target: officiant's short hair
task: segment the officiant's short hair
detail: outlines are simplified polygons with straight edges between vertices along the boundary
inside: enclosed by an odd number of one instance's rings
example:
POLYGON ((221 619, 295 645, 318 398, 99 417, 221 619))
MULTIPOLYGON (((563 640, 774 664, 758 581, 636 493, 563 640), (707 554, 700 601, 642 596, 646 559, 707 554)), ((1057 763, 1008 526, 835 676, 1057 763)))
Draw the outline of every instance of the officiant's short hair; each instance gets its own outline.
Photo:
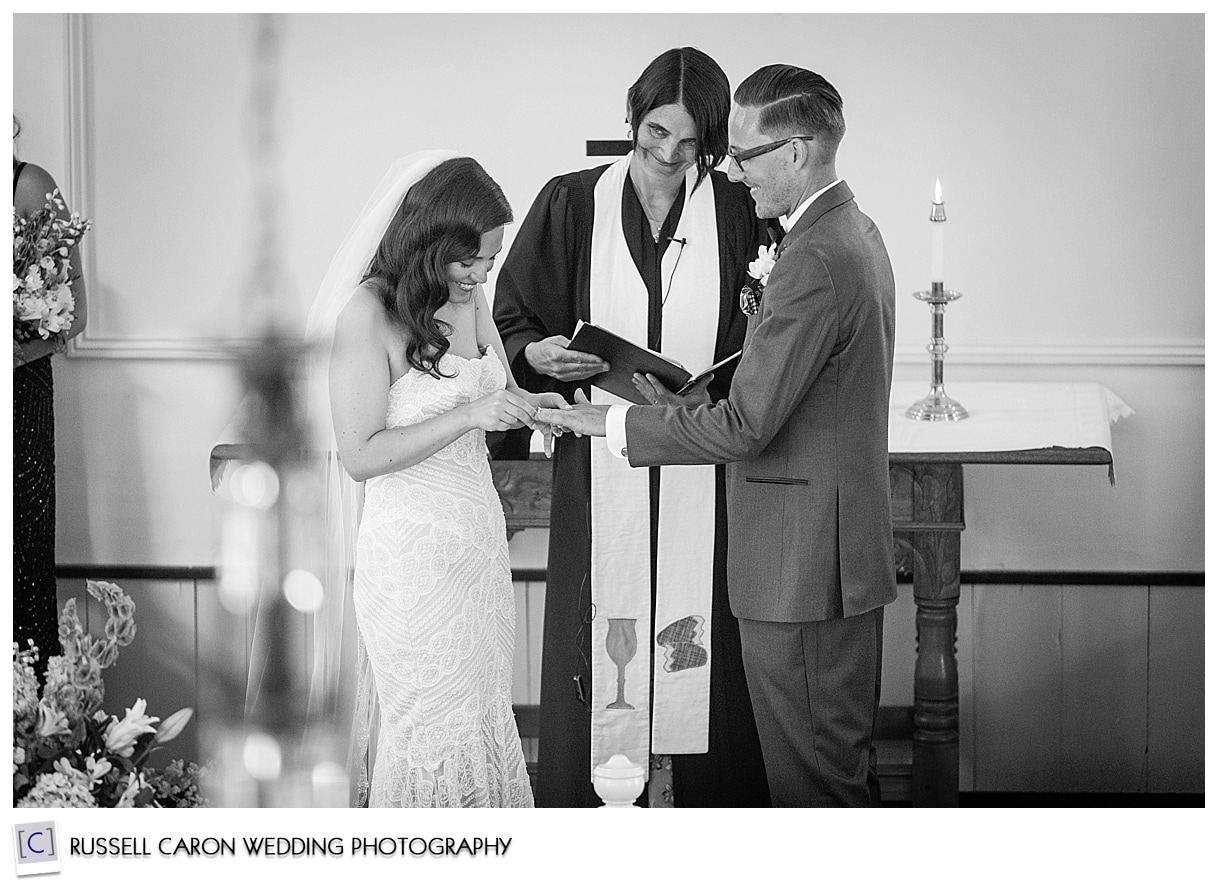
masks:
POLYGON ((644 117, 655 108, 671 104, 680 105, 687 110, 694 121, 698 140, 697 163, 699 181, 712 169, 721 164, 727 154, 728 144, 727 125, 731 101, 730 85, 725 73, 714 59, 702 51, 692 47, 669 49, 651 61, 628 91, 627 98, 628 117, 633 133, 633 144, 637 146, 639 125, 644 117))
POLYGON ((791 65, 775 64, 759 68, 737 86, 733 99, 741 107, 760 108, 759 127, 764 134, 779 137, 806 134, 821 136, 833 152, 846 132, 842 99, 837 90, 820 74, 791 65))

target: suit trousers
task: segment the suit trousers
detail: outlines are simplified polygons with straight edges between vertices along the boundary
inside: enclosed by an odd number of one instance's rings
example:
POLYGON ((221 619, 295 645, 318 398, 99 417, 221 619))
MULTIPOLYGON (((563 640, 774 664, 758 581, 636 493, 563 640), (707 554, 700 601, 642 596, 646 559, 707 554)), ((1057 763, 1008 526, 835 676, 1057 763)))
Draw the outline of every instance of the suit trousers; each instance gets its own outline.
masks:
POLYGON ((879 806, 880 798, 873 740, 879 705, 882 660, 884 608, 880 607, 849 618, 793 623, 739 619, 744 667, 755 715, 772 800, 774 807, 879 806))

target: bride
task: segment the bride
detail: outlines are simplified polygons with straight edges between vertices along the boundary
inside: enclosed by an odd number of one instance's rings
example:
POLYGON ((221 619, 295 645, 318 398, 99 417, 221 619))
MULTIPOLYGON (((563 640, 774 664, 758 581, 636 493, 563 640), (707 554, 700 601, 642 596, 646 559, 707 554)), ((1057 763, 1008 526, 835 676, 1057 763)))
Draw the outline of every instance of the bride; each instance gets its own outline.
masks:
POLYGON ((329 341, 329 404, 338 459, 348 478, 365 486, 356 542, 353 599, 363 668, 355 724, 357 754, 372 771, 361 776, 356 803, 374 806, 533 806, 533 800, 511 704, 515 610, 503 511, 491 478, 484 433, 532 425, 538 407, 565 406, 557 393, 535 395, 516 386, 506 368, 506 356, 481 287, 494 264, 513 214, 500 188, 476 161, 443 150, 409 155, 393 166, 337 255, 310 316, 308 337, 329 341))

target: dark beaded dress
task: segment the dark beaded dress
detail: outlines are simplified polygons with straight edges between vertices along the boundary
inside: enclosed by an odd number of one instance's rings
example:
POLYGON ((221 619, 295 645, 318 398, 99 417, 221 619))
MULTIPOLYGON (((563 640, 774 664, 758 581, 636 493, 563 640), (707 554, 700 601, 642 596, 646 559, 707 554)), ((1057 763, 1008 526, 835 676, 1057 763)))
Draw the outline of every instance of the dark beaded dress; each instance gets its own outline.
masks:
MULTIPOLYGON (((46 356, 14 369, 13 394, 13 519, 14 523, 13 552, 13 604, 14 640, 22 650, 32 641, 38 646, 40 658, 37 667, 40 678, 44 676, 47 658, 59 654, 55 568, 55 496, 53 387, 51 357, 46 356)), ((18 179, 26 163, 19 163, 14 170, 14 195, 18 179)))

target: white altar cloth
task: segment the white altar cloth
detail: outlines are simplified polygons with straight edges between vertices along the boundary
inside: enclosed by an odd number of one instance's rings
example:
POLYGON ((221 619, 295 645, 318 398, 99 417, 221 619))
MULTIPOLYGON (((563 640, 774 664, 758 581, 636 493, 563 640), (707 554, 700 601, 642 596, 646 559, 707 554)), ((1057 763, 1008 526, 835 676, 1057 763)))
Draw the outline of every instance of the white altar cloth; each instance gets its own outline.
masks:
MULTIPOLYGON (((946 384, 945 391, 968 410, 969 418, 955 422, 914 421, 904 416, 906 409, 929 392, 929 381, 901 381, 892 383, 889 422, 889 453, 968 453, 1099 447, 1112 453, 1111 424, 1135 412, 1113 392, 1099 383, 1023 382, 963 382, 946 384)), ((530 451, 540 453, 543 445, 540 433, 533 432, 530 451)))
POLYGON ((934 422, 911 420, 904 415, 907 408, 929 392, 929 381, 894 381, 890 395, 889 453, 962 453, 1099 447, 1111 452, 1111 424, 1134 411, 1107 387, 1094 383, 1030 382, 962 382, 945 384, 945 392, 967 409, 969 417, 956 422, 934 422))

